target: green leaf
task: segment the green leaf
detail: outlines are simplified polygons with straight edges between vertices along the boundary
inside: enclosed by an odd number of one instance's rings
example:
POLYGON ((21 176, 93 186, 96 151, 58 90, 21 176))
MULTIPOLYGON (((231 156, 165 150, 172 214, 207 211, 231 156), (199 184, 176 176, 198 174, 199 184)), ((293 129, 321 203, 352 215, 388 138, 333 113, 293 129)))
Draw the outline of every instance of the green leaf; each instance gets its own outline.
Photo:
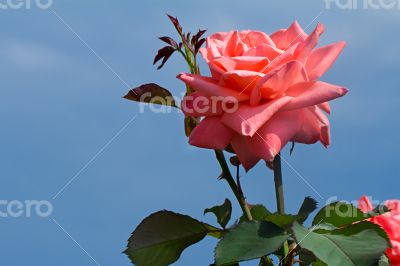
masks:
POLYGON ((385 255, 383 255, 380 260, 379 263, 379 265, 377 266, 390 266, 389 260, 387 256, 385 255))
POLYGON ((381 257, 384 253, 388 246, 387 240, 380 235, 376 230, 366 223, 362 223, 350 226, 324 234, 320 234, 307 229, 295 222, 292 228, 297 242, 301 248, 311 251, 319 259, 330 266, 358 266, 373 265, 377 264, 381 257))
POLYGON ((299 219, 300 218, 296 215, 284 214, 275 213, 273 214, 267 215, 264 219, 265 221, 269 221, 282 228, 285 228, 292 225, 293 223, 299 219))
POLYGON ((207 230, 207 235, 211 236, 220 240, 225 232, 225 230, 224 229, 220 229, 211 225, 204 223, 203 224, 207 230))
POLYGON ((316 225, 320 223, 327 223, 337 227, 341 227, 347 225, 353 224, 382 214, 390 210, 381 206, 371 212, 367 213, 362 212, 361 210, 350 204, 343 202, 335 202, 328 205, 321 209, 314 219, 312 224, 316 225))
POLYGON ((204 210, 204 214, 209 213, 213 213, 217 218, 218 223, 224 228, 226 228, 226 226, 228 223, 231 217, 232 209, 232 205, 229 199, 225 199, 225 202, 221 205, 210 208, 204 210))
POLYGON ((311 265, 316 266, 326 266, 326 264, 321 261, 317 258, 315 256, 313 253, 305 249, 300 249, 299 254, 300 266, 307 266, 311 265))
POLYGON ((262 257, 271 254, 280 248, 289 236, 284 230, 272 223, 268 222, 258 222, 255 221, 251 222, 245 222, 240 224, 225 234, 221 241, 218 244, 215 251, 215 264, 218 266, 231 264, 262 257))
MULTIPOLYGON (((266 207, 260 204, 255 205, 249 206, 250 208, 250 210, 253 220, 259 221, 263 221, 265 218, 267 216, 272 214, 266 207)), ((247 218, 243 215, 240 219, 240 223, 247 221, 247 218)))
POLYGON ((207 234, 207 229, 204 224, 188 216, 182 215, 167 211, 161 211, 151 215, 142 221, 133 233, 128 242, 127 248, 124 252, 136 266, 166 266, 171 264, 178 260, 183 250, 189 246, 202 240, 207 234))
POLYGON ((252 206, 250 211, 254 220, 261 221, 268 215, 272 214, 271 213, 266 207, 260 204, 258 205, 256 205, 252 206))
POLYGON ((133 101, 145 103, 157 104, 167 106, 177 107, 174 99, 171 93, 166 89, 154 83, 144 84, 136 88, 130 90, 123 98, 133 101))
POLYGON ((313 261, 312 266, 326 266, 328 265, 323 262, 319 260, 318 260, 314 262, 313 261))
POLYGON ((188 138, 191 134, 191 133, 198 124, 200 119, 189 116, 186 116, 184 120, 184 123, 185 133, 188 138))
POLYGON ((306 197, 303 203, 298 212, 297 216, 299 217, 298 222, 301 224, 303 224, 307 219, 310 214, 316 210, 318 205, 316 200, 310 197, 306 197))
POLYGON ((370 230, 374 231, 380 236, 387 241, 387 243, 390 247, 390 239, 386 232, 382 229, 382 227, 374 223, 367 221, 363 221, 352 225, 334 230, 329 233, 334 234, 342 234, 347 236, 356 234, 361 232, 365 230, 370 230))
POLYGON ((302 223, 306 220, 309 214, 315 210, 317 206, 317 202, 313 199, 308 197, 304 201, 297 215, 286 214, 274 213, 269 212, 263 205, 256 205, 251 208, 251 212, 254 220, 261 221, 268 221, 273 223, 283 228, 291 226, 293 222, 298 221, 302 223))

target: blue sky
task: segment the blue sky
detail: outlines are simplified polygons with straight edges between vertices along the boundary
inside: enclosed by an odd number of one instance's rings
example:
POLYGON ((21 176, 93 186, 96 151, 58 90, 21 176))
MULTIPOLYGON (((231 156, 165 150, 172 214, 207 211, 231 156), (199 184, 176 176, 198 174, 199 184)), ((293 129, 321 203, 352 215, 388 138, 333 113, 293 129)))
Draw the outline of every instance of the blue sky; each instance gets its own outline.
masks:
MULTIPOLYGON (((400 10, 367 9, 345 10, 334 7, 326 9, 324 0, 304 1, 281 0, 277 1, 146 1, 61 1, 55 0, 50 10, 41 10, 34 6, 30 9, 0 10, 1 33, 0 38, 0 154, 0 200, 50 200, 55 210, 49 218, 0 218, 0 233, 1 262, 5 265, 108 265, 131 265, 121 253, 130 234, 142 218, 157 210, 166 209, 187 214, 210 223, 215 223, 213 216, 203 216, 203 209, 223 202, 226 197, 233 198, 226 184, 217 180, 219 169, 211 151, 189 147, 182 129, 182 115, 173 112, 169 114, 139 113, 138 105, 121 99, 129 87, 148 82, 157 82, 179 95, 185 88, 174 76, 187 69, 181 59, 175 56, 161 72, 151 65, 155 52, 162 45, 155 37, 174 33, 164 14, 169 13, 178 16, 185 28, 193 31, 201 27, 213 32, 235 29, 257 29, 269 33, 289 25, 296 18, 304 27, 320 14, 308 31, 319 21, 327 27, 322 44, 345 40, 348 44, 341 57, 323 80, 348 87, 351 93, 333 103, 332 124, 332 146, 327 150, 320 145, 307 146, 297 145, 292 157, 286 150, 283 154, 293 168, 283 163, 288 211, 295 211, 306 196, 314 196, 322 205, 332 196, 351 201, 366 193, 377 200, 399 198, 399 128, 398 107, 400 103, 399 72, 400 10), (60 17, 80 36, 81 40, 62 23, 60 17), (75 176, 74 180, 59 194, 61 189, 75 176), (311 189, 302 179, 306 180, 315 190, 311 189), (93 53, 102 57, 103 63, 93 53)), ((249 202, 266 204, 273 211, 275 207, 272 173, 261 164, 242 178, 249 202)), ((213 239, 207 239, 202 243, 187 250, 176 265, 207 265, 212 262, 213 239)), ((239 209, 235 207, 235 215, 239 215, 239 209)))

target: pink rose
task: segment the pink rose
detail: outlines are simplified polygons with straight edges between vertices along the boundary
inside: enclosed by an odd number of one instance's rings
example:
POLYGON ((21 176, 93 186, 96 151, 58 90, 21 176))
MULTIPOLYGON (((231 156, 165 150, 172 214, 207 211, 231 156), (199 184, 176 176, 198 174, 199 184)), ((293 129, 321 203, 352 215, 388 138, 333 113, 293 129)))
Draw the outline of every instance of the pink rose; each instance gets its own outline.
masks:
MULTIPOLYGON (((390 265, 395 266, 400 266, 400 200, 391 200, 384 203, 391 211, 382 215, 369 219, 374 223, 380 225, 387 233, 391 240, 392 248, 389 248, 386 252, 388 256, 390 261, 390 265)), ((368 197, 364 196, 359 200, 359 208, 364 212, 372 211, 374 207, 373 207, 368 197)))
POLYGON ((324 30, 323 25, 318 25, 310 35, 306 34, 296 21, 287 29, 282 29, 269 36, 263 32, 253 31, 236 31, 216 33, 207 38, 207 46, 200 51, 211 71, 211 77, 183 73, 177 76, 196 92, 186 97, 183 102, 183 110, 188 116, 205 117, 191 134, 189 141, 191 145, 211 149, 225 149, 230 143, 243 166, 248 170, 262 159, 270 163, 284 146, 291 141, 299 143, 311 144, 320 141, 326 148, 330 143, 330 127, 326 114, 330 113, 329 101, 347 94, 346 88, 319 81, 320 77, 330 68, 346 44, 341 42, 315 49, 320 37, 324 30), (228 98, 232 106, 236 105, 236 109, 226 108, 227 104, 213 103, 213 98, 228 98), (193 106, 202 106, 197 111, 193 106), (204 108, 209 103, 210 108, 204 108))

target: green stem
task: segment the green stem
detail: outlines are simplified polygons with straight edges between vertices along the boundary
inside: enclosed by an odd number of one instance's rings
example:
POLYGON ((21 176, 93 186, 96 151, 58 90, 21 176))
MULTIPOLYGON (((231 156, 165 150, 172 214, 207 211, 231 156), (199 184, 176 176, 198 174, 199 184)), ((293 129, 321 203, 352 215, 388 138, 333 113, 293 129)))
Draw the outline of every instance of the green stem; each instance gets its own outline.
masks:
POLYGON ((222 150, 215 150, 216 157, 220 165, 223 172, 223 178, 227 181, 237 200, 242 210, 248 221, 252 221, 253 219, 249 208, 247 204, 244 196, 242 191, 240 190, 235 182, 233 177, 230 171, 224 155, 222 150))
MULTIPOLYGON (((285 214, 285 205, 284 196, 283 181, 281 163, 281 157, 280 152, 274 159, 273 165, 274 171, 274 180, 275 186, 276 198, 278 213, 281 214, 285 214)), ((286 241, 283 246, 283 253, 282 255, 284 259, 283 264, 284 265, 286 265, 286 259, 288 255, 289 251, 289 249, 288 242, 286 241)))
POLYGON ((280 152, 275 158, 273 164, 274 172, 275 190, 276 194, 276 198, 278 213, 283 214, 285 213, 284 192, 283 187, 283 182, 281 166, 281 157, 280 152))

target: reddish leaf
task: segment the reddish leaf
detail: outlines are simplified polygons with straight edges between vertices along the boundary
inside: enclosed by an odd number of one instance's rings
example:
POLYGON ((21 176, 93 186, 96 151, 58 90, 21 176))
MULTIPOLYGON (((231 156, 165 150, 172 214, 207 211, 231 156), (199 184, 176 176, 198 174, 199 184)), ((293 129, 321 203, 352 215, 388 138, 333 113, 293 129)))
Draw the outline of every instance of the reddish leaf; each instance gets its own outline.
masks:
POLYGON ((175 27, 179 34, 182 34, 182 28, 179 22, 178 18, 172 16, 168 14, 167 15, 175 27))
POLYGON ((123 98, 133 101, 145 103, 149 103, 163 105, 168 106, 177 107, 174 99, 170 91, 154 83, 144 84, 136 88, 130 90, 123 98))
POLYGON ((178 45, 175 40, 174 41, 171 37, 166 36, 158 38, 168 44, 177 49, 178 47, 178 45))
POLYGON ((199 30, 197 34, 193 36, 192 41, 193 39, 194 43, 197 43, 202 36, 204 35, 207 30, 199 30))
POLYGON ((195 46, 195 53, 197 54, 202 45, 205 43, 206 39, 201 39, 195 46))
POLYGON ((158 69, 162 68, 167 61, 175 51, 175 48, 174 48, 170 46, 166 46, 166 47, 161 48, 158 52, 154 59, 153 65, 154 64, 155 64, 162 59, 163 59, 162 63, 158 68, 158 69))

